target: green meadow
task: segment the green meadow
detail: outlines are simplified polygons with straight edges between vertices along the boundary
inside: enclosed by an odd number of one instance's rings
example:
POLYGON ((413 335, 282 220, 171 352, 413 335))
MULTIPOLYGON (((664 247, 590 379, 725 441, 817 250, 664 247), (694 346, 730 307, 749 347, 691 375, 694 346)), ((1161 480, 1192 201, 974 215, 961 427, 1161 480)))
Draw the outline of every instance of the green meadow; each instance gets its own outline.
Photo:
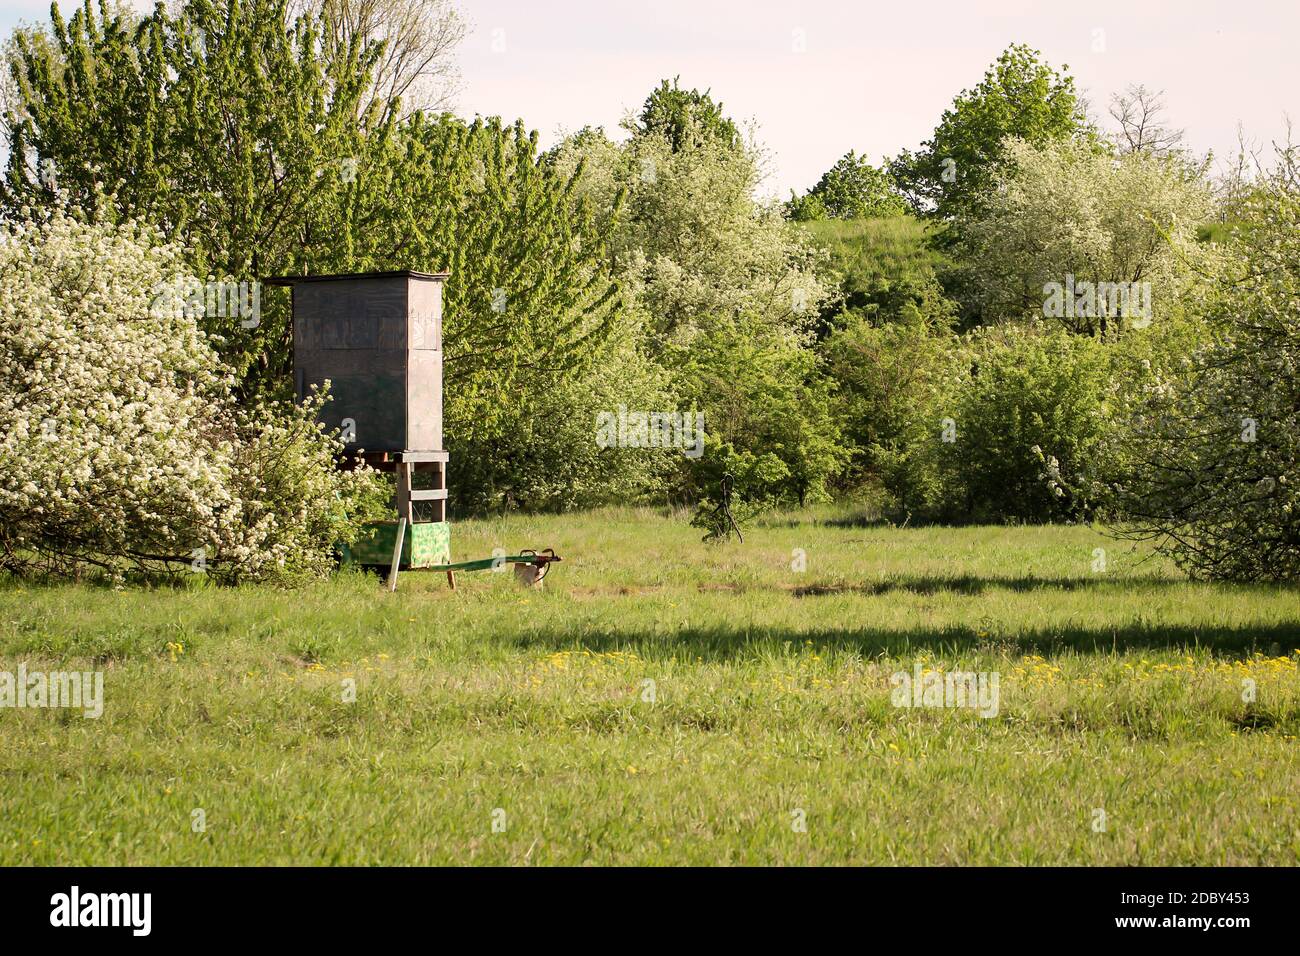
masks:
POLYGON ((1295 588, 1194 583, 1152 554, 1082 526, 893 529, 839 508, 770 518, 747 530, 744 543, 704 544, 682 514, 625 509, 454 524, 453 559, 489 556, 494 548, 553 547, 563 556, 540 591, 523 591, 508 573, 463 574, 454 593, 441 575, 409 571, 389 594, 376 576, 352 571, 300 590, 205 587, 201 576, 171 590, 0 582, 0 671, 103 671, 103 716, 91 720, 70 709, 0 708, 0 865, 237 864, 1296 864, 1300 858, 1300 678, 1300 595, 1295 588), (996 716, 968 707, 895 707, 894 675, 957 671, 998 676, 996 716))

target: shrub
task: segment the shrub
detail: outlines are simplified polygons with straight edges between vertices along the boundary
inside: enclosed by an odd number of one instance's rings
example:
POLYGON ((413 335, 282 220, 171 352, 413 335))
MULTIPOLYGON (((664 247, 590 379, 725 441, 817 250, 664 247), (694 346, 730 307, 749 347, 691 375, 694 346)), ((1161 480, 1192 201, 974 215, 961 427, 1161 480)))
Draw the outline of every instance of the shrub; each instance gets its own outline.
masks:
POLYGON ((788 218, 796 222, 821 222, 830 218, 827 208, 819 196, 809 192, 801 197, 792 192, 791 199, 785 204, 785 211, 788 218))
POLYGON ((677 405, 666 389, 666 373, 637 349, 631 335, 621 335, 608 343, 588 368, 576 370, 554 385, 544 380, 534 390, 524 386, 501 412, 505 423, 498 436, 485 441, 472 439, 459 443, 450 464, 457 505, 476 512, 519 509, 528 511, 563 510, 638 499, 657 489, 673 458, 682 453, 663 447, 601 447, 596 426, 601 413, 617 414, 621 405, 632 412, 672 412, 677 405))
POLYGON ((971 333, 946 359, 944 371, 927 386, 925 400, 904 426, 906 435, 886 477, 902 511, 932 520, 965 522, 1077 520, 1087 514, 1086 502, 1063 487, 1050 485, 1044 478, 1043 449, 1068 469, 1091 457, 1108 423, 1108 356, 1102 343, 1056 330, 1008 326, 971 333))
POLYGON ((748 319, 718 319, 710 330, 698 333, 686 347, 675 350, 670 363, 680 371, 686 402, 705 411, 706 427, 703 456, 692 464, 689 488, 696 499, 714 495, 724 474, 734 476, 736 501, 796 501, 800 504, 828 499, 828 483, 848 459, 831 402, 832 383, 824 376, 818 356, 809 346, 806 335, 776 331, 764 337, 756 336, 748 319))
POLYGON ((335 565, 335 545, 354 541, 363 522, 388 516, 389 489, 371 469, 361 466, 344 471, 337 468, 344 446, 337 435, 326 433, 316 419, 320 406, 330 399, 326 388, 300 404, 264 403, 251 410, 236 410, 230 486, 239 507, 214 541, 214 573, 219 580, 230 584, 244 579, 288 581, 327 574, 335 565))
POLYGON ((1152 541, 1194 576, 1239 580, 1300 580, 1300 223, 1300 197, 1283 176, 1249 203, 1253 228, 1237 231, 1229 251, 1230 261, 1208 310, 1213 339, 1178 356, 1154 356, 1148 383, 1135 399, 1131 426, 1109 437, 1092 467, 1062 468, 1061 482, 1092 498, 1120 536, 1152 541))
POLYGON ((930 391, 958 340, 946 326, 945 315, 916 316, 916 321, 874 323, 859 313, 847 312, 839 318, 840 324, 822 344, 829 375, 836 385, 836 416, 843 424, 845 442, 853 451, 843 481, 849 486, 886 482, 910 436, 909 424, 929 400, 930 391))

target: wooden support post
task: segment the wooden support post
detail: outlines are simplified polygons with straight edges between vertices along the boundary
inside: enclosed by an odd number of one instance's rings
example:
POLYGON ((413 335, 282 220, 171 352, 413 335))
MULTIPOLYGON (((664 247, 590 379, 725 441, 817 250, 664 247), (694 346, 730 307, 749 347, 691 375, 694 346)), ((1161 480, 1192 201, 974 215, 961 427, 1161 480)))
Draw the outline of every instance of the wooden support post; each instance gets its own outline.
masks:
POLYGON ((440 522, 446 521, 446 497, 445 493, 447 488, 447 461, 441 461, 436 463, 434 488, 445 491, 442 499, 435 501, 434 506, 435 511, 433 520, 440 522))
POLYGON ((448 582, 452 591, 456 590, 455 570, 447 570, 447 576, 448 582))
POLYGON ((388 579, 388 589, 391 593, 396 590, 398 574, 403 550, 404 540, 407 523, 405 516, 399 518, 394 551, 388 579))
POLYGON ((413 524, 414 518, 411 493, 413 464, 407 461, 401 461, 396 464, 396 502, 398 517, 413 524))

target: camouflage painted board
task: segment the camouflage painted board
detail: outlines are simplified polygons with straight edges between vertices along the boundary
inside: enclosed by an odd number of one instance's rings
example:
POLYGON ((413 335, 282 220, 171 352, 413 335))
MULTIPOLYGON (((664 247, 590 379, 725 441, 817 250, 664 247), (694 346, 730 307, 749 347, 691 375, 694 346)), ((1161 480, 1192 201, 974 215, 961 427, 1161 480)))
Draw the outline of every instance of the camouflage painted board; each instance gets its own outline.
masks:
MULTIPOLYGON (((450 522, 417 522, 407 526, 400 567, 405 569, 433 567, 450 563, 450 522)), ((397 520, 367 524, 357 542, 343 548, 344 564, 374 565, 386 567, 391 565, 398 524, 397 520)))

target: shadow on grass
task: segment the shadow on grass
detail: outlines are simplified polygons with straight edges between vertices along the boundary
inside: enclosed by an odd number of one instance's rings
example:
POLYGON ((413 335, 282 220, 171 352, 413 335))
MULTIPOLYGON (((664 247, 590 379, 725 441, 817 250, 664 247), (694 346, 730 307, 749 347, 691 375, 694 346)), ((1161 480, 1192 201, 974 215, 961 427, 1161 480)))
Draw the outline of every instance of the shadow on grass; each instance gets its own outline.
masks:
POLYGON ((878 515, 862 513, 825 516, 796 515, 788 517, 765 515, 755 520, 755 527, 776 529, 781 528, 823 527, 839 529, 853 529, 876 528, 893 529, 897 527, 894 523, 878 515))
POLYGON ((1125 589, 1132 587, 1186 585, 1186 580, 1154 576, 1134 577, 1049 578, 1029 576, 1013 577, 982 577, 974 575, 947 577, 900 577, 854 585, 830 584, 814 584, 793 589, 792 594, 797 597, 813 597, 840 594, 862 594, 872 596, 898 592, 904 592, 924 595, 940 593, 979 594, 989 590, 1002 590, 1025 592, 1044 590, 1125 589))
POLYGON ((865 658, 906 656, 926 649, 940 656, 1004 652, 1050 656, 1068 652, 1091 654, 1149 650, 1208 651, 1216 658, 1239 659, 1258 653, 1274 656, 1287 655, 1300 648, 1300 622, 1243 626, 1201 626, 1132 622, 1117 626, 1093 627, 1069 624, 1045 628, 990 633, 979 626, 900 629, 843 626, 804 628, 716 625, 657 630, 638 627, 572 630, 549 629, 498 636, 497 642, 514 648, 544 650, 634 651, 642 657, 671 657, 725 661, 797 651, 810 643, 816 648, 858 654, 865 658))

